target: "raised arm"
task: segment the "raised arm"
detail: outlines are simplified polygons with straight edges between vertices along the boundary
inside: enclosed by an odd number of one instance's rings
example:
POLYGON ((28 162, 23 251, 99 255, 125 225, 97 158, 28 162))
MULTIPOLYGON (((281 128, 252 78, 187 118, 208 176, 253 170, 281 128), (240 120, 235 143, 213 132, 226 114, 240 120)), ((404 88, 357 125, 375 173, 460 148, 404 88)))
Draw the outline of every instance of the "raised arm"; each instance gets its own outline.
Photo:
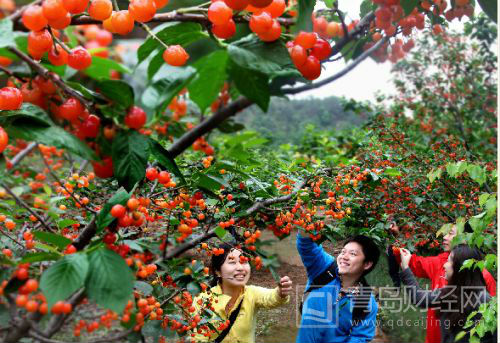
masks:
POLYGON ((430 308, 435 307, 439 304, 440 300, 441 293, 442 289, 428 290, 424 290, 419 286, 418 282, 415 277, 410 268, 407 268, 400 272, 401 282, 406 286, 405 290, 410 297, 410 301, 415 305, 422 308, 430 308))
POLYGON ((255 300, 254 300, 257 307, 269 309, 277 307, 284 304, 288 303, 290 298, 289 296, 281 297, 279 287, 272 289, 256 286, 247 286, 253 296, 255 300))
POLYGON ((326 269, 330 264, 334 262, 334 257, 326 253, 321 245, 316 244, 311 238, 298 234, 296 240, 297 249, 300 255, 307 272, 308 278, 312 280, 326 269))

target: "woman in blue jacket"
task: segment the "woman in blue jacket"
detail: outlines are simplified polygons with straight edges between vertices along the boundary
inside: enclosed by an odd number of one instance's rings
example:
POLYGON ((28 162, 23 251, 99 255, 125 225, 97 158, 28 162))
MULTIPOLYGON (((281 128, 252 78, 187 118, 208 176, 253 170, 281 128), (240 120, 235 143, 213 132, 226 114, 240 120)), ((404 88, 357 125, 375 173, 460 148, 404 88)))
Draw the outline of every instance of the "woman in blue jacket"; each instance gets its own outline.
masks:
POLYGON ((307 272, 308 279, 298 334, 296 343, 363 343, 371 341, 375 335, 378 306, 369 286, 363 277, 374 269, 378 261, 380 253, 376 244, 369 237, 358 235, 346 241, 337 259, 325 252, 322 246, 315 243, 304 231, 297 235, 297 248, 307 272))

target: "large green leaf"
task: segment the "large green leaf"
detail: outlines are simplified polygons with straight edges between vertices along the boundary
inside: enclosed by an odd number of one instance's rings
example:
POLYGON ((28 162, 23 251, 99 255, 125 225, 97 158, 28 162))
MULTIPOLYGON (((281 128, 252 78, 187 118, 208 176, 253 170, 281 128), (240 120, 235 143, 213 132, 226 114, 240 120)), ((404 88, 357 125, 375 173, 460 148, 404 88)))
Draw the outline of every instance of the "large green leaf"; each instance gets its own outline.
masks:
POLYGON ((68 245, 72 243, 72 241, 64 236, 48 232, 40 231, 36 231, 32 233, 37 240, 47 243, 49 243, 57 247, 61 250, 65 249, 68 245))
POLYGON ((192 79, 196 73, 196 69, 189 67, 185 68, 172 68, 176 71, 147 87, 142 96, 141 101, 149 108, 166 107, 171 101, 192 79))
POLYGON ((495 22, 497 22, 498 1, 496 0, 478 0, 478 2, 484 12, 495 22))
MULTIPOLYGON (((156 30, 156 36, 167 45, 181 45, 184 47, 197 40, 206 37, 206 34, 202 32, 201 24, 193 23, 166 23, 156 30)), ((137 52, 138 62, 140 63, 149 56, 152 52, 158 48, 162 48, 162 45, 158 41, 151 37, 149 37, 139 48, 137 52)))
POLYGON ((98 87, 103 95, 126 108, 131 107, 134 103, 134 92, 132 87, 127 83, 123 81, 119 80, 105 80, 98 82, 98 87))
POLYGON ((113 251, 102 247, 90 253, 88 257, 89 261, 89 265, 88 276, 85 282, 85 286, 88 297, 99 305, 121 314, 133 292, 133 286, 134 276, 131 270, 123 259, 113 251))
POLYGON ((209 107, 217 97, 223 85, 226 78, 226 67, 228 59, 228 53, 224 50, 218 50, 200 59, 193 65, 197 71, 197 76, 189 83, 188 88, 190 97, 199 107, 203 114, 208 106, 209 107))
POLYGON ((98 215, 96 220, 97 232, 101 231, 107 226, 112 223, 115 218, 111 216, 110 211, 113 206, 118 204, 125 205, 130 198, 130 194, 123 189, 119 189, 105 204, 100 211, 98 215))
POLYGON ((15 121, 19 119, 23 120, 24 119, 31 121, 40 125, 46 127, 53 125, 53 123, 51 119, 45 111, 39 107, 30 103, 23 103, 19 110, 7 111, 2 111, 0 118, 0 125, 7 126, 11 122, 15 121))
POLYGON ((311 16, 317 0, 298 0, 298 9, 299 11, 296 26, 296 31, 306 31, 311 32, 313 27, 312 24, 311 16))
POLYGON ((115 70, 121 73, 125 73, 130 74, 131 70, 127 67, 122 64, 110 59, 93 56, 92 59, 92 63, 89 67, 84 70, 84 73, 90 77, 97 80, 104 79, 110 79, 112 70, 115 70))
POLYGON ((64 300, 83 286, 88 271, 89 265, 86 254, 82 253, 77 253, 73 254, 67 255, 52 265, 42 274, 40 282, 40 287, 47 300, 49 308, 50 307, 59 300, 64 300))
POLYGON ((129 190, 131 190, 136 183, 144 178, 149 154, 149 138, 134 130, 124 131, 118 133, 113 140, 112 153, 114 176, 118 180, 119 184, 129 190))
POLYGON ((165 168, 176 176, 184 183, 187 183, 183 176, 174 159, 170 154, 168 150, 163 147, 160 143, 152 139, 149 140, 151 154, 156 160, 159 163, 165 168))
POLYGON ((0 48, 15 45, 13 30, 13 21, 7 18, 3 18, 5 19, 0 20, 0 48))
POLYGON ((152 79, 162 66, 168 66, 163 59, 162 55, 164 51, 160 50, 154 56, 150 61, 148 65, 147 70, 148 79, 152 79))
POLYGON ((270 100, 269 77, 263 73, 238 66, 234 63, 230 63, 229 73, 237 88, 240 93, 257 104, 264 112, 267 112, 270 100))
POLYGON ((375 9, 376 9, 376 5, 374 4, 372 0, 363 0, 360 6, 360 18, 362 18, 371 11, 375 9))
POLYGON ((23 256, 21 260, 22 263, 32 263, 45 261, 58 260, 61 256, 60 254, 49 252, 33 252, 35 253, 30 253, 23 256))
POLYGON ((256 36, 249 35, 237 41, 232 43, 228 47, 228 52, 231 59, 234 63, 241 67, 263 73, 271 76, 275 76, 292 71, 296 70, 291 60, 288 52, 284 44, 281 40, 270 43, 261 42, 256 36))
POLYGON ((208 174, 202 173, 198 173, 194 175, 193 174, 193 178, 198 187, 205 189, 209 191, 214 192, 221 190, 221 186, 228 187, 228 184, 223 180, 217 177, 208 174))

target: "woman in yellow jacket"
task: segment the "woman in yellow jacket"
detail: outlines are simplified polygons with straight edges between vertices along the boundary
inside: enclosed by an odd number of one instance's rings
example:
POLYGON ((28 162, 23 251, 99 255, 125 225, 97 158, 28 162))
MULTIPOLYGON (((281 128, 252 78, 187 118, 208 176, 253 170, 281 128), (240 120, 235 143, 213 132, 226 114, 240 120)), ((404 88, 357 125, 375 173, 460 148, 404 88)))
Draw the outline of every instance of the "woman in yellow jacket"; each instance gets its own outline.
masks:
POLYGON ((241 250, 235 248, 228 244, 224 244, 219 247, 224 249, 224 254, 212 255, 211 271, 216 285, 209 290, 198 295, 193 302, 199 315, 204 311, 212 317, 210 326, 202 321, 198 327, 198 332, 194 338, 195 342, 251 343, 255 342, 256 312, 260 309, 270 309, 287 303, 292 290, 292 282, 288 276, 282 277, 278 286, 274 290, 247 284, 251 272, 249 263, 243 255, 241 250), (223 330, 230 325, 231 314, 235 315, 239 311, 228 333, 223 330), (213 330, 214 326, 218 330, 213 330))

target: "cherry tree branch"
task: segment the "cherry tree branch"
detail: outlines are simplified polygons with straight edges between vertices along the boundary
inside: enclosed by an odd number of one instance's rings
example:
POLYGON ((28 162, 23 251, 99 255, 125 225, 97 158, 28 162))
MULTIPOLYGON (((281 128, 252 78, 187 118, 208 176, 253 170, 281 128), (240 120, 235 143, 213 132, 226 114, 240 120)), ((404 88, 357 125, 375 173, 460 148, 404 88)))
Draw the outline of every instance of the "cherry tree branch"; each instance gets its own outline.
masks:
POLYGON ((96 233, 97 231, 96 219, 97 217, 95 214, 93 218, 82 231, 78 237, 73 241, 72 245, 78 250, 82 250, 91 240, 96 233))
POLYGON ((27 204, 14 193, 6 184, 0 182, 0 186, 6 190, 6 192, 10 194, 20 206, 24 208, 38 220, 47 230, 51 232, 55 232, 44 220, 39 214, 32 210, 30 206, 27 204))
POLYGON ((197 138, 198 138, 218 127, 223 121, 236 114, 240 111, 253 104, 253 102, 245 97, 241 97, 228 105, 220 109, 212 116, 208 117, 199 124, 182 136, 167 149, 173 158, 179 155, 193 144, 197 138))
POLYGON ((37 146, 37 143, 35 142, 31 142, 29 145, 13 157, 11 161, 10 159, 10 164, 11 168, 13 168, 37 146))
POLYGON ((92 103, 86 99, 79 93, 70 87, 62 80, 60 76, 56 74, 51 72, 18 49, 13 47, 9 47, 8 50, 12 52, 22 60, 28 64, 37 74, 41 75, 44 79, 49 79, 65 93, 69 96, 78 99, 87 109, 92 110, 92 103))
MULTIPOLYGON (((199 23, 205 25, 211 25, 211 23, 206 15, 202 14, 186 13, 180 13, 177 11, 170 11, 172 12, 160 13, 156 14, 147 24, 151 23, 174 22, 194 22, 199 23)), ((77 17, 73 17, 70 25, 100 24, 102 23, 102 21, 94 19, 89 16, 81 16, 77 17)), ((278 18, 279 24, 286 26, 290 26, 294 24, 296 20, 285 18, 278 18)), ((238 23, 247 22, 250 20, 245 17, 246 16, 238 15, 233 16, 233 20, 238 23)))

